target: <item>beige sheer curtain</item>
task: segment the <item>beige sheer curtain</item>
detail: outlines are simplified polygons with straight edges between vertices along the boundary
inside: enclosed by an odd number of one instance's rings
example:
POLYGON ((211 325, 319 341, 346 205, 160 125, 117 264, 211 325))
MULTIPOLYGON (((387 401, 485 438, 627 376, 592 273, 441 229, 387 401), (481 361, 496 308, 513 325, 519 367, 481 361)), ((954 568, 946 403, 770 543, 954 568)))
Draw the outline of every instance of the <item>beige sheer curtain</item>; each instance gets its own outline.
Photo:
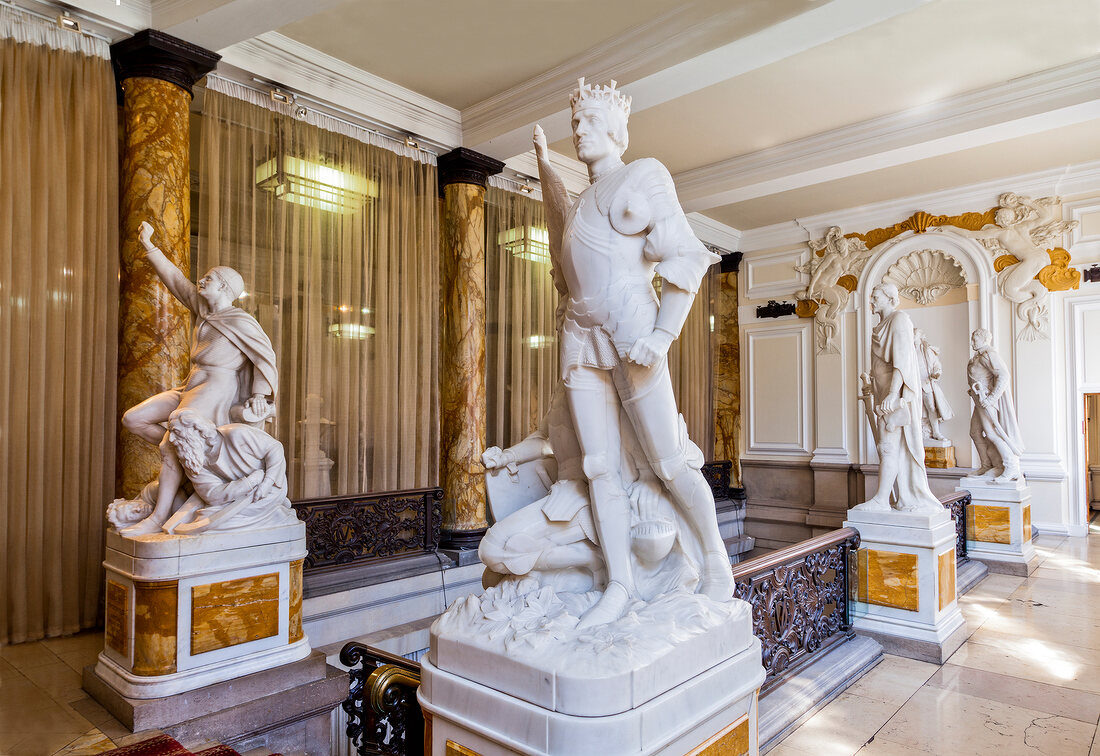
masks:
POLYGON ((254 314, 274 341, 280 378, 275 435, 286 445, 291 494, 294 499, 373 492, 434 485, 438 479, 438 326, 439 320, 437 172, 427 153, 409 150, 407 156, 361 140, 379 138, 345 123, 311 113, 307 122, 261 104, 265 98, 239 85, 211 77, 204 103, 201 130, 198 264, 201 269, 220 264, 235 267, 245 279, 247 295, 237 303, 254 314))
POLYGON ((486 192, 486 267, 487 289, 486 317, 487 325, 487 445, 509 446, 521 440, 534 429, 549 408, 551 394, 559 377, 555 314, 558 296, 552 281, 545 216, 541 200, 505 189, 493 182, 486 192))
POLYGON ((718 266, 714 265, 704 278, 678 340, 670 348, 668 358, 671 378, 679 409, 685 419, 689 436, 701 449, 706 460, 713 458, 714 438, 712 395, 711 341, 712 287, 718 266))
POLYGON ((114 80, 105 44, 0 6, 0 643, 13 643, 76 632, 96 624, 102 578, 105 506, 113 498, 118 276, 117 112, 114 80))

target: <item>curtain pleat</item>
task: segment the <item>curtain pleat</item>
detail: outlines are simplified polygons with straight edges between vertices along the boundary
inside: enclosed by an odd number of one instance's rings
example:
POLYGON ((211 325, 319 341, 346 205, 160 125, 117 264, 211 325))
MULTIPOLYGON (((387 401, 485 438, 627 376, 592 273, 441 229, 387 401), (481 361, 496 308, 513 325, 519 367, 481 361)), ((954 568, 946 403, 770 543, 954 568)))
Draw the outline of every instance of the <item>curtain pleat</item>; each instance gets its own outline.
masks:
POLYGON ((706 460, 712 460, 714 445, 714 429, 713 425, 711 345, 713 304, 712 295, 717 266, 712 267, 702 282, 679 338, 670 348, 668 358, 671 379, 679 410, 685 419, 689 436, 701 449, 706 460))
POLYGON ((118 285, 117 120, 114 79, 105 45, 69 32, 47 28, 11 9, 0 8, 0 643, 13 643, 76 632, 96 624, 102 580, 104 509, 113 496, 118 285))
POLYGON ((555 311, 559 297, 552 281, 545 216, 542 203, 526 196, 490 185, 486 193, 486 218, 487 445, 507 447, 521 440, 535 428, 549 408, 551 393, 560 376, 555 311))
POLYGON ((256 316, 275 344, 280 380, 275 434, 286 446, 291 497, 298 499, 428 486, 438 483, 438 340, 439 336, 437 171, 434 165, 255 104, 241 87, 243 99, 208 88, 201 122, 198 264, 203 269, 215 265, 231 265, 245 277, 247 295, 237 303, 256 316))

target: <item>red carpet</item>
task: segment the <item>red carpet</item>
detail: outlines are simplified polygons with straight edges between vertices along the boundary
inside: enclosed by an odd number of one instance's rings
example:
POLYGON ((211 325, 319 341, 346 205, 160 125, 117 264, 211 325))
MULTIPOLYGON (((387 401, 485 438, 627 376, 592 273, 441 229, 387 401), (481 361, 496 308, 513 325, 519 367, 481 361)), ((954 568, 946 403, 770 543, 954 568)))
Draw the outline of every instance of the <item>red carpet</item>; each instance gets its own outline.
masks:
MULTIPOLYGON (((237 751, 227 745, 219 745, 194 753, 188 750, 170 736, 163 734, 138 743, 114 749, 106 752, 100 756, 240 756, 237 751)), ((280 756, 280 754, 272 754, 272 756, 280 756)))

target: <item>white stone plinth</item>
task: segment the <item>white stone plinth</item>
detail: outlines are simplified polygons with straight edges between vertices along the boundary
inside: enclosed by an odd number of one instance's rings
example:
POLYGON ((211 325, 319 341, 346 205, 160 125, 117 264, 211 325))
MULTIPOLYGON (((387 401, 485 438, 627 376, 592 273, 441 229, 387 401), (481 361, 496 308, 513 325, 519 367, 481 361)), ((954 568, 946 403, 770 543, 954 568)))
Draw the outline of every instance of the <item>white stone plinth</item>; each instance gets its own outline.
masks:
POLYGON ((105 566, 107 574, 105 646, 94 672, 109 686, 126 698, 143 699, 169 696, 303 659, 311 652, 302 628, 302 561, 307 553, 304 522, 264 529, 185 536, 158 534, 124 538, 113 528, 108 531, 105 566))
POLYGON ((844 526, 859 529, 861 540, 857 561, 858 589, 851 603, 851 612, 856 630, 881 642, 886 652, 943 664, 965 639, 965 621, 957 605, 956 582, 955 526, 947 509, 932 513, 870 512, 849 509, 844 526))
POLYGON ((970 558, 980 560, 995 572, 1026 576, 1031 574, 1038 567, 1038 559, 1032 541, 1030 489, 1023 478, 999 483, 990 478, 969 476, 961 479, 957 490, 971 493, 971 502, 967 508, 967 551, 970 558))
MULTIPOLYGON (((558 712, 439 669, 430 659, 422 659, 422 677, 417 699, 431 719, 431 743, 426 752, 432 756, 446 756, 448 741, 483 756, 500 756, 516 754, 575 756, 594 754, 599 756, 642 755, 683 756, 710 742, 742 743, 745 749, 720 752, 757 754, 757 692, 764 679, 759 639, 752 638, 749 645, 733 656, 632 708, 605 716, 585 716, 558 712)), ((577 669, 577 678, 582 678, 587 670, 577 669)), ((593 680, 593 687, 599 689, 601 680, 593 680)))

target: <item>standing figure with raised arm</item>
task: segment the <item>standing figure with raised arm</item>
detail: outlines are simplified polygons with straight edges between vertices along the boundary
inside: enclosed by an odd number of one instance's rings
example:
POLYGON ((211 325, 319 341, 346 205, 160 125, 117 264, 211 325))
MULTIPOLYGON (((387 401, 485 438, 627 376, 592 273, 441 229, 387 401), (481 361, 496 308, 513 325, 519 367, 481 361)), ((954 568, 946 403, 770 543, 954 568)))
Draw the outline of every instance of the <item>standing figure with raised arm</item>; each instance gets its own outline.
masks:
POLYGON ((875 511, 943 512, 943 507, 929 489, 925 467, 922 425, 922 386, 913 326, 909 316, 898 309, 900 297, 897 287, 889 282, 874 286, 870 299, 871 310, 881 318, 872 331, 870 385, 870 398, 874 408, 868 413, 879 455, 879 485, 875 496, 853 509, 875 511), (891 505, 891 495, 895 493, 896 483, 896 501, 891 505))
POLYGON ((126 411, 121 421, 126 429, 160 448, 162 465, 155 492, 155 501, 151 515, 122 531, 129 536, 159 532, 168 519, 184 476, 183 470, 166 432, 166 424, 179 411, 190 410, 219 427, 231 422, 231 410, 235 420, 260 424, 273 414, 278 381, 275 354, 269 339, 254 317, 232 304, 243 292, 243 279, 234 269, 223 266, 214 267, 194 285, 152 242, 153 227, 143 221, 139 233, 147 259, 169 291, 192 312, 192 322, 189 372, 184 384, 153 396, 126 411))
POLYGON ((620 406, 625 412, 651 467, 682 514, 703 554, 698 591, 720 602, 731 599, 734 586, 728 555, 718 529, 713 496, 694 456, 674 399, 666 352, 681 330, 706 270, 719 259, 694 236, 676 197, 674 185, 666 168, 653 158, 624 163, 630 99, 611 86, 592 86, 581 79, 571 98, 573 140, 579 159, 587 165, 591 184, 572 204, 548 159, 545 134, 536 126, 534 140, 547 212, 554 277, 566 300, 560 347, 562 376, 582 455, 582 465, 609 582, 599 602, 582 616, 579 628, 617 620, 635 593, 630 557, 631 504, 624 485, 621 457, 620 406), (662 293, 659 301, 652 284, 655 273, 662 277, 662 293))

